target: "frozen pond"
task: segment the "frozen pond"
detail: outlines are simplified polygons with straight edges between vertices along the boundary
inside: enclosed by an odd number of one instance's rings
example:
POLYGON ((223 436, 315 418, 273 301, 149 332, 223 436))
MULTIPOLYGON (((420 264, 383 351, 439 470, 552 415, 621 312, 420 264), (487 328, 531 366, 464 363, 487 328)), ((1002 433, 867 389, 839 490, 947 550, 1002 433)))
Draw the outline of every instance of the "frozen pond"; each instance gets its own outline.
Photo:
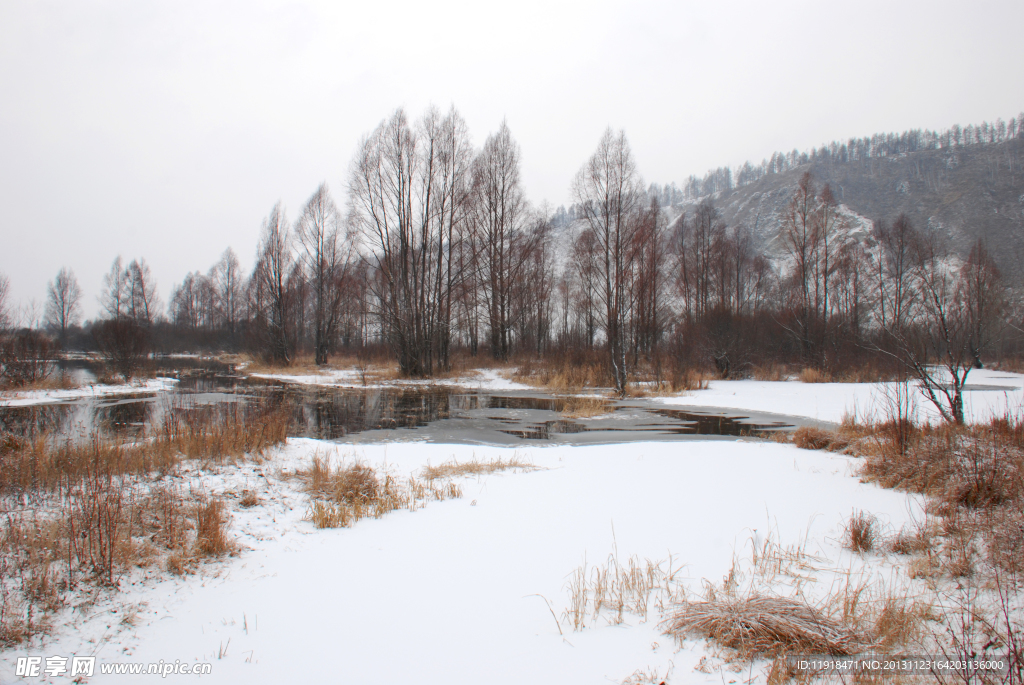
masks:
MULTIPOLYGON (((349 443, 374 443, 410 440, 443 443, 508 445, 545 443, 562 444, 601 444, 657 440, 684 440, 696 437, 733 438, 821 423, 809 419, 768 413, 694 406, 671 408, 660 402, 645 399, 599 400, 604 406, 597 416, 570 419, 565 413, 567 398, 529 390, 488 391, 436 385, 359 388, 319 387, 235 376, 222 368, 164 368, 160 375, 178 377, 178 383, 169 390, 79 398, 43 404, 0 407, 0 429, 26 438, 42 434, 82 439, 97 433, 132 437, 159 423, 166 411, 217 410, 233 405, 288 403, 293 417, 290 435, 349 443)), ((89 371, 77 370, 84 377, 89 371)))

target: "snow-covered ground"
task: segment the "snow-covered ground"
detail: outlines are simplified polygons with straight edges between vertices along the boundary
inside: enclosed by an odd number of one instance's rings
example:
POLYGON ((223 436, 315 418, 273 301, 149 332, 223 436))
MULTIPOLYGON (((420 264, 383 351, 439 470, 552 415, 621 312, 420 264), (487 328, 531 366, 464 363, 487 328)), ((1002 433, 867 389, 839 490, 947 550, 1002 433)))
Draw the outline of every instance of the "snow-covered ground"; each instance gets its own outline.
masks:
MULTIPOLYGON (((652 398, 671 406, 693 406, 756 411, 795 416, 836 423, 847 417, 855 417, 862 420, 880 418, 887 399, 896 385, 891 383, 804 383, 797 380, 775 381, 736 380, 724 381, 710 381, 708 389, 652 398)), ((965 413, 968 421, 985 421, 995 416, 1024 410, 1024 374, 982 369, 969 373, 968 390, 965 394, 965 413)), ((363 385, 358 370, 344 369, 304 375, 270 374, 252 374, 257 377, 311 386, 360 388, 398 387, 423 384, 423 382, 391 380, 363 385)), ((430 384, 488 391, 534 389, 529 386, 509 380, 500 370, 480 369, 461 377, 435 380, 430 384)), ((919 421, 939 422, 940 414, 913 382, 913 400, 919 421)))
POLYGON ((0 407, 9 406, 22 406, 54 403, 89 398, 140 393, 154 393, 171 389, 177 383, 177 379, 159 377, 116 385, 94 384, 68 389, 13 391, 0 392, 0 407))
MULTIPOLYGON (((797 381, 766 381, 739 380, 735 381, 710 381, 709 388, 677 396, 658 398, 662 402, 671 405, 716 407, 768 412, 838 423, 846 416, 855 416, 862 419, 882 416, 880 412, 895 384, 885 383, 804 383, 797 381)), ((1024 406, 1024 375, 983 369, 972 371, 968 377, 968 386, 980 386, 984 388, 965 392, 965 416, 969 422, 985 421, 995 416, 1002 416, 1006 411, 1019 412, 1024 406)), ((937 423, 940 418, 933 404, 912 384, 919 419, 937 423)))
MULTIPOLYGON (((158 569, 136 569, 121 582, 122 591, 61 615, 53 633, 0 655, 0 683, 14 682, 17 656, 98 656, 100 664, 174 662, 213 664, 205 682, 545 683, 622 682, 637 671, 671 673, 668 683, 746 682, 750 674, 694 670, 709 646, 693 639, 679 647, 659 630, 660 613, 652 609, 646 622, 630 614, 623 625, 612 625, 606 616, 577 633, 566 618, 571 574, 583 564, 602 564, 614 553, 623 562, 633 555, 683 569, 678 577, 695 593, 704 579, 720 583, 736 556, 748 556, 752 540, 772 535, 783 545, 803 542, 822 568, 847 569, 911 586, 901 570, 881 556, 855 557, 839 547, 841 523, 855 510, 871 512, 893 530, 922 516, 920 499, 858 482, 854 458, 757 440, 656 442, 518 448, 416 443, 348 445, 292 438, 265 463, 223 467, 211 473, 185 472, 177 478, 228 500, 239 553, 179 579, 158 569), (459 480, 464 497, 357 522, 353 528, 317 530, 304 518, 308 503, 292 474, 318 452, 412 475, 428 463, 517 457, 541 468, 459 480), (257 490, 263 503, 249 510, 237 505, 242 489, 257 490)), ((714 381, 707 390, 657 400, 667 404, 744 409, 839 421, 846 415, 868 416, 886 396, 883 384, 805 384, 797 382, 714 381)), ((967 414, 976 421, 1020 407, 1023 375, 975 370, 967 396, 967 414)), ((445 383, 492 390, 525 389, 491 370, 445 383)), ((274 376, 295 383, 363 387, 355 371, 312 376, 274 376)), ((173 381, 161 380, 106 393, 158 390, 173 381)), ((97 671, 91 683, 135 681, 97 671)), ((916 398, 922 416, 935 418, 925 398, 916 398)), ((66 675, 23 682, 71 682, 66 675)))
POLYGON ((381 381, 373 380, 373 375, 369 373, 369 378, 364 385, 359 369, 333 369, 314 374, 284 374, 252 373, 252 377, 261 378, 303 385, 345 388, 375 388, 431 385, 457 387, 480 390, 508 390, 533 389, 529 386, 512 381, 494 369, 485 369, 473 370, 464 376, 428 380, 393 380, 381 381))
MULTIPOLYGON (((656 610, 645 623, 628 614, 624 625, 610 625, 604 619, 578 633, 554 618, 568 608, 568 576, 583 563, 601 564, 614 552, 623 561, 632 555, 685 567, 679 576, 695 591, 703 577, 719 583, 735 555, 748 555, 750 539, 771 531, 783 545, 808 540, 808 550, 827 564, 845 567, 859 564, 838 546, 840 524, 855 508, 872 512, 897 529, 920 508, 917 499, 858 482, 849 457, 759 441, 634 443, 605 446, 566 446, 521 448, 515 456, 543 468, 460 480, 464 497, 357 522, 353 528, 320 531, 302 519, 307 505, 295 481, 278 476, 306 463, 317 450, 406 473, 454 458, 488 460, 513 457, 513 450, 491 447, 406 443, 354 447, 293 438, 268 464, 227 467, 202 479, 208 492, 227 495, 233 513, 232 530, 244 551, 184 579, 138 570, 122 583, 123 592, 82 611, 68 611, 54 634, 4 654, 0 661, 0 682, 18 682, 12 673, 18 655, 97 655, 100 663, 196 662, 213 664, 205 683, 566 683, 621 682, 638 670, 673 671, 669 683, 738 681, 736 673, 704 673, 694 670, 707 646, 688 640, 681 650, 659 630, 656 610), (263 504, 246 511, 235 503, 242 488, 259 490, 263 504), (134 611, 134 625, 121 624, 134 611)), ((146 682, 152 679, 99 674, 90 683, 146 682)), ((25 682, 70 682, 65 675, 25 682)), ((881 560, 878 573, 896 572, 881 560)))

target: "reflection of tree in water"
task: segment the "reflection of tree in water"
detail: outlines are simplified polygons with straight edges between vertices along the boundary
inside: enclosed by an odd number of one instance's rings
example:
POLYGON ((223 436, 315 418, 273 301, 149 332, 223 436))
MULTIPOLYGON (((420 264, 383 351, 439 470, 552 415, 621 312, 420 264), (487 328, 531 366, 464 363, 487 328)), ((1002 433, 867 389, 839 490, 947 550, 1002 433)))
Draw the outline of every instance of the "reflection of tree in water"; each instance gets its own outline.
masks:
POLYGON ((741 436, 756 434, 761 431, 792 427, 787 424, 776 422, 763 424, 751 423, 742 423, 749 417, 741 416, 724 416, 693 413, 680 410, 661 409, 655 412, 661 415, 677 419, 686 423, 675 432, 708 435, 741 436))
POLYGON ((95 424, 106 432, 117 435, 141 435, 152 410, 152 402, 135 400, 99 406, 95 411, 95 424))
POLYGON ((305 396, 303 402, 297 404, 297 416, 308 437, 327 439, 340 438, 350 433, 376 429, 417 428, 439 419, 448 418, 452 410, 449 391, 440 390, 373 389, 361 392, 343 391, 310 393, 305 396))
POLYGON ((75 410, 75 406, 68 404, 45 404, 41 405, 6 407, 0 410, 0 432, 8 432, 21 437, 34 438, 41 434, 65 431, 70 423, 75 410))

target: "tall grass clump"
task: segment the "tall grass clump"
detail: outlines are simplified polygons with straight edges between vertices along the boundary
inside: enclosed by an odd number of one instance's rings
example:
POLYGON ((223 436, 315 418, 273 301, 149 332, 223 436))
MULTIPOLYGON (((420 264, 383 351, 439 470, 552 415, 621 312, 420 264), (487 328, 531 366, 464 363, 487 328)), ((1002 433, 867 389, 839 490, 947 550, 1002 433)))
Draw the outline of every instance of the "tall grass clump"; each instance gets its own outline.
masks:
POLYGON ((230 403, 223 407, 209 407, 181 402, 167 409, 159 423, 140 439, 132 439, 95 433, 85 440, 43 434, 32 439, 7 436, 0 439, 0 496, 16 494, 25 496, 58 490, 69 480, 74 480, 89 474, 105 474, 111 477, 144 475, 157 472, 166 473, 185 459, 219 463, 246 455, 257 457, 286 440, 291 418, 290 406, 258 402, 252 407, 230 403))
POLYGON ((151 477, 171 472, 185 459, 217 464, 246 455, 256 458, 286 439, 291 409, 259 402, 250 407, 231 406, 223 411, 182 403, 169 407, 158 426, 145 435, 132 439, 96 433, 80 441, 44 435, 29 439, 7 435, 0 438, 0 502, 9 505, 0 527, 0 646, 14 644, 48 628, 48 619, 82 588, 116 588, 121 577, 132 567, 159 564, 176 573, 192 573, 201 559, 221 556, 234 550, 228 534, 229 519, 224 502, 201 493, 153 483, 151 477))
POLYGON ((912 390, 906 383, 893 383, 883 400, 883 417, 875 423, 845 428, 856 435, 846 451, 861 457, 860 474, 864 481, 925 496, 927 521, 892 535, 884 535, 870 515, 862 513, 851 518, 844 529, 844 541, 851 550, 862 552, 874 550, 908 556, 909 576, 925 580, 936 587, 951 587, 950 596, 961 597, 973 593, 986 599, 964 605, 964 601, 941 607, 933 634, 934 644, 952 659, 1009 650, 1012 674, 1007 682, 1024 682, 1024 665, 1012 646, 1024 644, 1024 620, 1018 607, 1024 560, 1024 417, 1010 412, 985 422, 968 425, 930 425, 917 422, 912 390))
POLYGON ((402 479, 358 462, 333 464, 327 456, 315 454, 308 469, 297 472, 310 499, 306 517, 317 528, 335 528, 352 526, 362 518, 380 518, 389 513, 402 509, 414 511, 429 502, 462 497, 462 489, 450 480, 439 481, 435 479, 420 480, 414 477, 402 479))

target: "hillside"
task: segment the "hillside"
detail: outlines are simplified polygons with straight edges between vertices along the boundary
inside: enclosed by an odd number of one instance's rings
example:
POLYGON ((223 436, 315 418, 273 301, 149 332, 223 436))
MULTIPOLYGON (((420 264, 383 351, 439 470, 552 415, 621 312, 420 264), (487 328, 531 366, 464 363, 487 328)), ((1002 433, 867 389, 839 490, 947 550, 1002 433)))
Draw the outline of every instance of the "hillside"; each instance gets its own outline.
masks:
MULTIPOLYGON (((751 229, 767 254, 780 257, 782 249, 779 232, 785 209, 803 173, 810 172, 817 188, 828 182, 838 200, 861 219, 850 217, 864 229, 875 219, 893 220, 899 213, 906 213, 917 227, 939 232, 963 255, 978 238, 983 239, 1005 275, 1014 280, 1024 277, 1024 167, 1024 138, 1017 136, 999 142, 915 150, 891 155, 842 160, 827 154, 802 155, 799 162, 780 172, 767 173, 743 186, 717 191, 710 196, 728 225, 745 225, 751 229)), ((691 197, 681 202, 684 210, 690 212, 700 198, 691 197)))

